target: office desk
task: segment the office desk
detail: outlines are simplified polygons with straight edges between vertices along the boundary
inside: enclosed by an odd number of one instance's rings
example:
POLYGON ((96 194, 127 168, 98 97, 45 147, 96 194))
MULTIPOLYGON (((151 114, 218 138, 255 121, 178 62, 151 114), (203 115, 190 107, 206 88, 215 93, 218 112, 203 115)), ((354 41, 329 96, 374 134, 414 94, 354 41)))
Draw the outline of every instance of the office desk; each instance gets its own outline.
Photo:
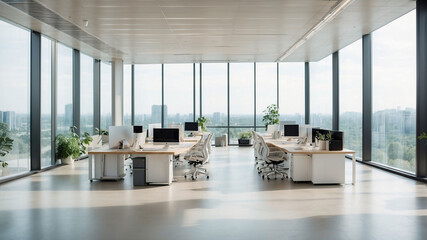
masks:
POLYGON ((146 179, 148 183, 155 184, 171 184, 173 177, 173 157, 177 155, 183 154, 190 150, 197 142, 182 142, 177 145, 171 145, 165 148, 165 145, 154 145, 150 143, 143 145, 143 149, 138 150, 130 149, 111 149, 105 148, 93 150, 88 152, 89 156, 88 160, 89 168, 89 180, 103 180, 120 179, 125 176, 124 170, 124 161, 127 155, 132 155, 132 157, 145 157, 147 161, 146 160, 147 175, 146 179), (114 166, 113 170, 105 170, 108 161, 110 166, 114 166))
POLYGON ((344 149, 340 151, 328 151, 297 144, 295 141, 287 141, 287 138, 275 139, 268 137, 263 137, 266 143, 279 148, 291 155, 290 158, 294 157, 290 167, 292 171, 300 173, 307 173, 306 179, 311 180, 314 184, 331 183, 344 183, 345 175, 345 164, 344 166, 345 155, 352 154, 352 183, 354 186, 356 179, 356 165, 355 152, 354 150, 344 149), (344 179, 336 182, 333 180, 327 180, 327 174, 333 175, 335 174, 342 175, 337 179, 344 179), (299 163, 298 160, 305 161, 305 163, 299 163), (293 170, 291 168, 294 167, 293 170))

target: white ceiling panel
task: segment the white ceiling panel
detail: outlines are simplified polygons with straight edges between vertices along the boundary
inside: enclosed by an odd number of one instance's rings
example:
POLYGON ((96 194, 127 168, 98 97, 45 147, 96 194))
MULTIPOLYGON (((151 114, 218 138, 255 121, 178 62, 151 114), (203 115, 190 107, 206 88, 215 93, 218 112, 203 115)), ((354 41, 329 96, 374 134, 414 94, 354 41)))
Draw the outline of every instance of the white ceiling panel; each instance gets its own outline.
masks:
MULTIPOLYGON (((152 0, 29 0, 2 0, 0 7, 4 6, 18 14, 11 14, 3 9, 0 10, 0 16, 40 31, 88 54, 104 59, 123 58, 126 63, 163 63, 239 61, 274 61, 290 48, 334 8, 340 1, 332 0, 152 0), (85 27, 84 20, 89 20, 89 25, 85 27), (59 21, 49 20, 50 15, 59 21)), ((416 2, 408 0, 355 0, 343 12, 292 54, 284 61, 316 61, 360 38, 364 34, 372 31, 414 8, 416 2)))

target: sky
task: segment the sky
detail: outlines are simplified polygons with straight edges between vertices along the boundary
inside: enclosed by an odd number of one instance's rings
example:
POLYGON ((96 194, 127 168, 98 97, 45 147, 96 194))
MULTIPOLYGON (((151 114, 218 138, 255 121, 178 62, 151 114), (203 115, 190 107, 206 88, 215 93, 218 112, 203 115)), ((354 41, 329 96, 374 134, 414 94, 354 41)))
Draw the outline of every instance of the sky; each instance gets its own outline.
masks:
MULTIPOLYGON (((415 10, 376 31, 372 34, 373 44, 373 111, 399 107, 404 108, 415 108, 416 94, 415 10)), ((14 111, 18 113, 29 113, 29 31, 0 20, 0 111, 14 111)), ((340 91, 343 95, 340 106, 342 111, 361 111, 361 41, 358 41, 340 51, 340 91)), ((165 66, 165 92, 176 97, 165 98, 169 113, 192 113, 192 64, 171 64, 165 66)), ((303 63, 281 63, 279 68, 280 84, 280 104, 283 108, 280 113, 304 113, 304 82, 303 63)), ((227 74, 226 63, 203 64, 203 113, 227 112, 227 74)), ((136 107, 136 114, 151 114, 151 104, 161 104, 161 64, 155 65, 135 65, 136 107)), ((232 114, 252 114, 253 102, 253 63, 248 63, 230 63, 231 108, 232 114)), ((311 112, 330 114, 332 110, 331 83, 331 56, 311 65, 311 112)), ((65 105, 72 102, 72 50, 64 45, 58 44, 58 114, 64 114, 65 105)), ((257 87, 257 112, 261 113, 266 106, 276 102, 276 90, 274 86, 277 80, 276 63, 258 63, 256 71, 257 87)), ((111 90, 111 64, 101 63, 101 89, 111 90)), ((82 79, 91 79, 93 72, 89 71, 92 64, 90 57, 82 55, 82 63, 90 63, 90 67, 82 65, 82 79)), ((101 98, 108 103, 101 106, 102 113, 111 112, 111 94, 101 98)), ((92 110, 83 106, 82 111, 89 114, 92 110)), ((49 70, 42 71, 42 76, 46 77, 49 70)), ((42 65, 51 64, 47 60, 42 60, 42 65)), ((128 72, 125 78, 130 77, 128 72)), ((44 55, 50 56, 49 52, 44 55)), ((198 67, 196 75, 198 77, 198 67)))

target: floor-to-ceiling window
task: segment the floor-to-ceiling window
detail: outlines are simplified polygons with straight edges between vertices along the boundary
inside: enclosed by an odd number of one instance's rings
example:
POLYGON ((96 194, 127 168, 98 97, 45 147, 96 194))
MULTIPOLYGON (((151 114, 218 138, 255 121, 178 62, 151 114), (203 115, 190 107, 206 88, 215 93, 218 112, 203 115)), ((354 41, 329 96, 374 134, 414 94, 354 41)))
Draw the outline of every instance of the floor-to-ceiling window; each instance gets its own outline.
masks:
POLYGON ((148 124, 155 123, 161 123, 162 107, 162 64, 141 64, 134 66, 135 74, 135 91, 135 97, 134 95, 135 103, 135 125, 143 125, 145 129, 148 127, 148 124))
POLYGON ((30 79, 29 74, 30 70, 29 66, 30 52, 30 32, 24 29, 5 22, 0 20, 0 117, 0 136, 4 137, 7 136, 14 140, 13 145, 13 149, 8 155, 0 158, 9 164, 6 168, 2 168, 0 163, 0 177, 25 172, 30 170, 30 79))
POLYGON ((181 123, 193 121, 193 64, 164 64, 164 116, 165 126, 168 126, 168 124, 181 123))
POLYGON ((244 131, 248 131, 253 130, 254 122, 254 63, 230 63, 229 68, 230 84, 229 82, 230 90, 230 133, 229 140, 231 144, 237 144, 238 142, 239 134, 244 131), (244 126, 247 128, 242 128, 244 126))
POLYGON ((201 65, 200 63, 196 63, 195 65, 194 63, 195 71, 195 116, 196 121, 200 116, 200 100, 201 102, 200 95, 200 71, 201 65))
POLYGON ((372 105, 373 109, 372 122, 372 161, 411 172, 415 172, 416 124, 416 12, 414 10, 372 33, 373 66, 372 93, 372 105))
POLYGON ((72 78, 73 80, 72 71, 72 49, 59 43, 57 45, 57 102, 56 106, 57 112, 57 129, 56 134, 67 134, 71 126, 73 126, 73 112, 72 97, 73 89, 72 78))
POLYGON ((104 129, 108 130, 109 126, 113 125, 112 124, 112 72, 111 63, 101 62, 100 95, 100 99, 101 99, 100 103, 101 117, 101 128, 104 129))
POLYGON ((264 123, 262 119, 264 115, 263 111, 266 110, 267 106, 273 104, 277 105, 277 63, 256 63, 256 125, 262 127, 257 128, 257 131, 265 131, 264 123))
POLYGON ((88 132, 90 135, 94 134, 94 87, 94 74, 93 76, 94 68, 94 62, 93 58, 81 53, 80 56, 80 133, 88 132))
POLYGON ((331 55, 317 62, 310 62, 310 124, 314 127, 319 127, 327 129, 332 129, 332 55, 331 55))
POLYGON ((128 64, 124 64, 123 81, 123 125, 128 126, 132 124, 132 118, 131 120, 132 110, 132 71, 131 73, 132 65, 128 64))
MULTIPOLYGON (((202 65, 202 115, 210 119, 208 126, 223 126, 227 127, 227 118, 228 120, 227 111, 227 63, 207 63, 202 65)), ((210 132, 214 133, 213 140, 217 136, 227 133, 227 128, 209 128, 210 132)))
POLYGON ((345 139, 344 140, 344 147, 356 151, 356 156, 361 158, 362 152, 362 40, 359 40, 344 48, 339 51, 339 112, 340 110, 339 119, 339 129, 344 132, 345 139))
POLYGON ((52 41, 46 37, 42 36, 41 41, 41 107, 40 105, 41 113, 41 137, 40 141, 41 153, 41 168, 47 167, 52 165, 52 148, 51 150, 52 142, 52 110, 51 112, 52 106, 52 41))
POLYGON ((305 68, 304 63, 279 63, 279 106, 280 120, 291 121, 295 121, 299 124, 305 124, 305 68))

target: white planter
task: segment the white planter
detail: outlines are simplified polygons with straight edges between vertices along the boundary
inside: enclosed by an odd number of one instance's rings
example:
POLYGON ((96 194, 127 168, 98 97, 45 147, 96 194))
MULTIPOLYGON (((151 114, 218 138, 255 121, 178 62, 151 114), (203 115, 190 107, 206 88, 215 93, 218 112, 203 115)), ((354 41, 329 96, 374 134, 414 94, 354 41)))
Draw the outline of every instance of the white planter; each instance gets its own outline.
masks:
POLYGON ((70 156, 64 159, 61 159, 61 163, 63 164, 70 165, 74 164, 74 158, 73 160, 72 156, 70 156))
POLYGON ((102 135, 102 144, 108 144, 109 142, 109 136, 107 135, 102 135))
POLYGON ((319 140, 319 150, 324 150, 329 151, 329 141, 325 141, 319 140))

